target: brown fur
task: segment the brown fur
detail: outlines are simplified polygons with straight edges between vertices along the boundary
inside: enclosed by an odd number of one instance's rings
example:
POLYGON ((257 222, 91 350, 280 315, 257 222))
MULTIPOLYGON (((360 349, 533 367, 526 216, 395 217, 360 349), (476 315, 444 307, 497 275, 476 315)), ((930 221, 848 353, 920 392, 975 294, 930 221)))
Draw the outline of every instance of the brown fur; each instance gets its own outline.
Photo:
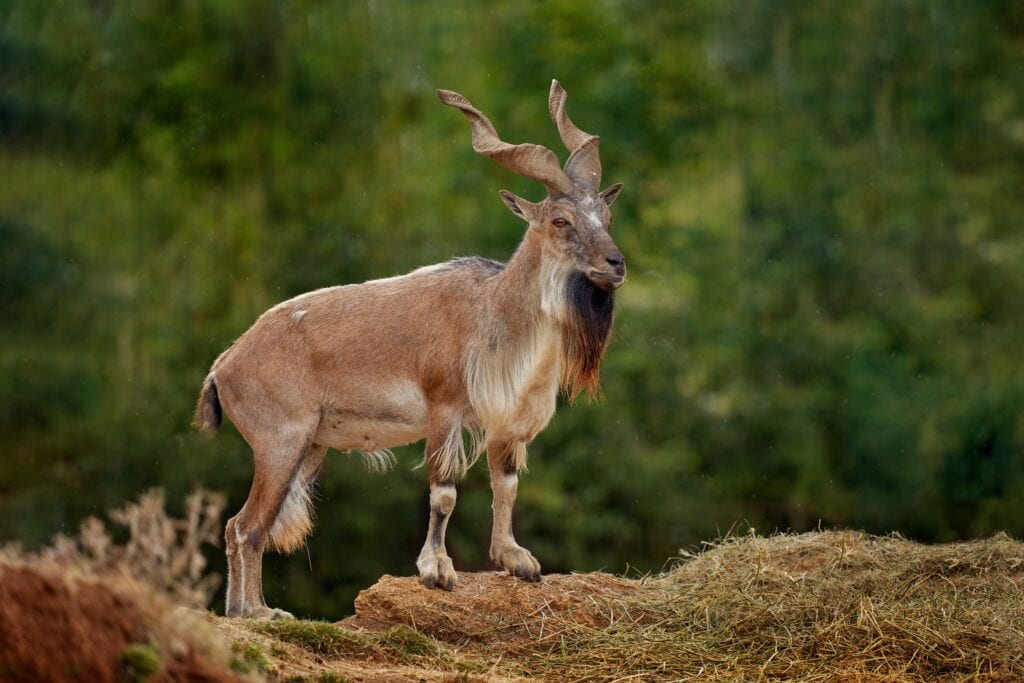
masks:
POLYGON ((516 487, 511 477, 526 464, 526 446, 551 420, 560 384, 574 396, 582 390, 597 391, 600 365, 611 325, 612 292, 625 278, 624 260, 609 235, 610 207, 620 185, 599 193, 589 184, 540 166, 531 146, 513 148, 498 140, 491 124, 463 97, 448 93, 474 123, 474 145, 509 166, 547 179, 549 188, 562 188, 538 204, 502 192, 507 207, 530 224, 522 242, 507 264, 471 257, 420 269, 403 276, 312 291, 273 307, 212 364, 196 408, 196 423, 207 431, 218 426, 222 409, 253 449, 255 472, 250 496, 239 514, 229 521, 225 534, 229 564, 227 614, 269 617, 285 615, 263 603, 260 568, 262 553, 267 546, 286 552, 299 548, 312 527, 309 493, 328 448, 364 452, 377 467, 389 464, 391 447, 426 438, 425 461, 431 486, 431 528, 417 564, 425 584, 452 588, 455 574, 444 547, 444 531, 456 500, 454 484, 485 448, 501 475, 493 480, 496 520, 491 556, 511 572, 529 579, 539 578, 540 564, 511 537, 511 513, 516 487), (463 432, 471 434, 471 447, 464 446, 463 432))

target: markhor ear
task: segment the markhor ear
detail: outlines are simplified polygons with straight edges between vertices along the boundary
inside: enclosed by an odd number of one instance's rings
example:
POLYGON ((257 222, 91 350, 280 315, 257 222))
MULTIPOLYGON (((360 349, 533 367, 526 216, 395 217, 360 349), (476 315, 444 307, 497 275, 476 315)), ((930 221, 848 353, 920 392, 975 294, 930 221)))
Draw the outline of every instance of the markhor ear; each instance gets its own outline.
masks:
POLYGON ((608 206, 611 206, 617 198, 623 186, 622 183, 615 183, 600 193, 600 196, 608 206))
POLYGON ((499 193, 503 201, 509 210, 514 214, 522 218, 529 223, 532 223, 537 216, 539 204, 536 204, 517 196, 506 190, 500 190, 499 193))

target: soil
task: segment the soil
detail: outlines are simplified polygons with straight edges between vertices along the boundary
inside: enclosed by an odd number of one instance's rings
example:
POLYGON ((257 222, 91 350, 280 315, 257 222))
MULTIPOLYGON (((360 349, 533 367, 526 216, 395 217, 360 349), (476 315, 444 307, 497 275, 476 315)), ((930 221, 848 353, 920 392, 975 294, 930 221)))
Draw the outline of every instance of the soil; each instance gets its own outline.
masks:
POLYGON ((375 584, 358 595, 355 601, 356 615, 337 623, 342 627, 380 632, 399 624, 407 625, 440 641, 467 649, 481 651, 500 642, 502 648, 529 649, 543 648, 560 633, 549 618, 557 613, 559 623, 570 622, 595 627, 606 626, 611 618, 600 599, 623 596, 636 590, 639 582, 601 573, 544 576, 539 583, 530 583, 501 572, 458 573, 458 584, 453 592, 427 588, 416 578, 385 575, 375 584))
POLYGON ((236 674, 208 657, 200 649, 159 629, 161 611, 173 609, 132 583, 77 574, 59 567, 43 568, 36 566, 0 566, 0 681, 122 681, 131 678, 134 672, 150 681, 193 681, 226 682, 243 680, 236 674), (162 636, 174 653, 162 660, 151 646, 151 641, 162 636))
POLYGON ((530 583, 501 572, 459 573, 455 590, 427 589, 418 578, 385 575, 355 598, 355 615, 333 624, 321 624, 322 628, 336 628, 338 633, 366 639, 371 644, 352 654, 325 653, 322 641, 317 642, 300 633, 303 622, 283 622, 273 628, 247 619, 207 618, 228 641, 254 644, 271 656, 265 675, 272 680, 315 680, 448 682, 537 680, 516 663, 522 658, 540 655, 558 645, 561 633, 575 625, 603 627, 615 617, 606 608, 611 599, 636 593, 643 583, 606 574, 596 573, 544 576, 539 583, 530 583), (421 643, 412 649, 387 647, 395 639, 397 634, 413 632, 426 641, 428 652, 423 653, 421 643), (297 635, 287 635, 293 624, 297 635))

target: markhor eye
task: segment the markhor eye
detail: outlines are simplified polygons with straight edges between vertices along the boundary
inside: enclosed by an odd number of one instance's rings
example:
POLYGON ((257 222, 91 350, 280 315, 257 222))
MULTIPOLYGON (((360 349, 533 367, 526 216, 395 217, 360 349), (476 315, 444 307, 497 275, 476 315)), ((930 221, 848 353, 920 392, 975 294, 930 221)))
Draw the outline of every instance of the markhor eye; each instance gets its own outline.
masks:
POLYGON ((553 225, 559 228, 563 228, 570 224, 566 219, 560 217, 553 220, 553 225))

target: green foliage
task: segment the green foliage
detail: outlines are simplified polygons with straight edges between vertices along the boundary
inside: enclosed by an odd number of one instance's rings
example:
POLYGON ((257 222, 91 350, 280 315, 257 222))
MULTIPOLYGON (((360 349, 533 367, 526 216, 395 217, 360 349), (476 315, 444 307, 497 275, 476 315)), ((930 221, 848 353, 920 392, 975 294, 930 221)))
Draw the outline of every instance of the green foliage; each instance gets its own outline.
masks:
POLYGON ((327 656, 333 656, 366 654, 371 643, 371 639, 358 633, 337 627, 327 622, 286 619, 288 620, 254 621, 249 625, 252 630, 272 637, 280 641, 297 645, 312 652, 327 656))
MULTIPOLYGON (((0 8, 0 287, 0 435, 0 537, 35 544, 158 483, 173 501, 197 484, 228 492, 232 511, 245 501, 252 469, 245 444, 231 428, 212 440, 190 430, 191 406, 210 362, 269 305, 312 288, 394 274, 464 253, 507 259, 523 229, 494 196, 501 186, 536 199, 541 189, 471 152, 464 120, 436 103, 434 87, 459 89, 489 113, 506 139, 561 147, 544 105, 548 79, 558 77, 570 92, 573 117, 600 135, 608 182, 623 181, 613 233, 630 266, 605 367, 603 401, 563 408, 533 446, 517 509, 517 534, 549 570, 658 570, 664 557, 743 521, 762 529, 810 529, 821 522, 937 540, 1024 529, 1024 506, 1014 494, 1024 483, 1024 380, 1019 348, 1024 329, 1024 119, 1024 17, 1018 4, 872 0, 864 3, 614 2, 595 8, 563 0, 454 7, 447 3, 238 2, 8 2, 0 8)), ((355 592, 383 573, 410 573, 426 527, 426 490, 416 445, 400 450, 400 469, 381 479, 342 456, 330 456, 318 503, 318 527, 305 554, 267 558, 267 601, 302 614, 337 617, 349 611, 355 592)), ((459 569, 488 568, 489 500, 485 472, 475 471, 461 492, 448 543, 459 569)))
POLYGON ((303 680, 312 680, 318 683, 348 683, 348 680, 339 674, 331 672, 321 672, 313 678, 308 678, 303 680))
POLYGON ((126 680, 136 683, 143 683, 162 670, 159 656, 152 646, 144 644, 134 644, 128 646, 121 655, 121 662, 124 667, 126 680))
POLYGON ((442 652, 433 639, 410 626, 398 625, 388 629, 377 636, 377 641, 391 651, 394 655, 403 660, 413 660, 424 657, 434 657, 441 656, 442 652))
MULTIPOLYGON (((324 657, 383 656, 390 660, 414 663, 428 658, 449 663, 452 659, 433 639, 412 627, 404 625, 395 626, 378 633, 353 631, 327 622, 288 619, 272 621, 251 620, 246 625, 249 630, 276 639, 271 646, 272 655, 277 649, 277 657, 284 654, 279 643, 296 645, 311 653, 324 657)), ((234 667, 244 673, 256 668, 265 672, 272 664, 263 651, 257 644, 236 641, 231 649, 236 654, 234 667)))
POLYGON ((234 641, 231 645, 232 658, 231 663, 231 668, 242 673, 249 673, 255 670, 265 673, 271 666, 271 662, 264 651, 257 643, 240 641, 234 641))

